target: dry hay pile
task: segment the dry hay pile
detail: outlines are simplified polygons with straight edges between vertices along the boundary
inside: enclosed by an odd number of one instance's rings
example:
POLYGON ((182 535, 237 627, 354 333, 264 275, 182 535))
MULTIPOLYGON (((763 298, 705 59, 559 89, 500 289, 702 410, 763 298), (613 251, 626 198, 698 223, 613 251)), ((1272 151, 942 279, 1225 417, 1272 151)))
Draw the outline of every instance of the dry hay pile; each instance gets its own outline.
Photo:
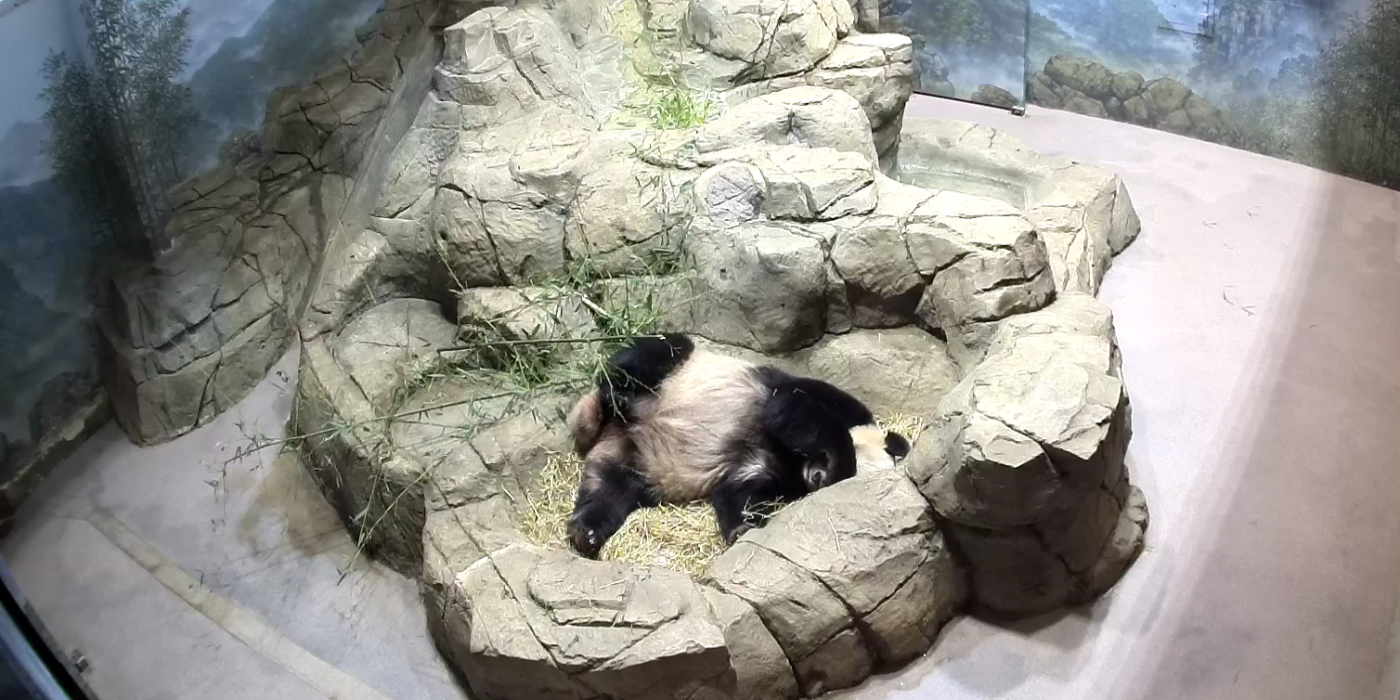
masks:
MULTIPOLYGON (((712 508, 706 501, 683 505, 667 505, 635 511, 604 547, 600 558, 646 566, 670 568, 698 577, 725 548, 712 508)), ((567 528, 584 462, 573 454, 552 454, 527 495, 527 509, 524 516, 524 532, 531 540, 545 547, 568 548, 567 528)), ((882 427, 903 434, 913 442, 925 428, 923 418, 896 414, 879 419, 882 427)))

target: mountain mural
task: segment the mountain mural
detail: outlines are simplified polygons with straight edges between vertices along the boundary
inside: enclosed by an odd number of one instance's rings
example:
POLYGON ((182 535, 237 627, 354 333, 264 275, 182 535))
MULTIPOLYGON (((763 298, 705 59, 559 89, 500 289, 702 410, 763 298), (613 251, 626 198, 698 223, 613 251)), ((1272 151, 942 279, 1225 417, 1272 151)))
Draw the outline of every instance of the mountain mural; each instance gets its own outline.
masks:
MULTIPOLYGON (((304 82, 346 56, 356 45, 355 32, 382 4, 382 0, 274 0, 244 34, 224 40, 192 74, 188 83, 203 122, 193 136, 193 166, 204 167, 210 165, 225 137, 236 129, 257 129, 262 125, 267 99, 274 89, 304 82)), ((191 53, 199 53, 200 47, 196 46, 191 53)))
MULTIPOLYGON (((35 408, 45 403, 44 386, 64 374, 91 376, 96 363, 91 317, 87 314, 67 313, 53 309, 40 298, 26 290, 8 265, 0 265, 0 332, 0 357, 6 358, 0 364, 0 386, 7 387, 0 395, 0 430, 5 442, 12 446, 33 442, 39 437, 32 432, 30 418, 35 408)), ((6 204, 0 201, 0 212, 6 204)))
MULTIPOLYGON (((65 313, 86 315, 91 305, 88 283, 94 242, 88 229, 81 224, 68 197, 53 179, 45 179, 26 186, 0 188, 0 265, 25 293, 39 299, 44 306, 65 313)), ((10 326, 9 316, 0 316, 6 320, 0 326, 10 326)))
POLYGON ((44 143, 49 139, 49 128, 41 121, 20 121, 13 124, 0 138, 0 187, 10 187, 27 185, 52 177, 53 171, 51 163, 43 151, 44 143))

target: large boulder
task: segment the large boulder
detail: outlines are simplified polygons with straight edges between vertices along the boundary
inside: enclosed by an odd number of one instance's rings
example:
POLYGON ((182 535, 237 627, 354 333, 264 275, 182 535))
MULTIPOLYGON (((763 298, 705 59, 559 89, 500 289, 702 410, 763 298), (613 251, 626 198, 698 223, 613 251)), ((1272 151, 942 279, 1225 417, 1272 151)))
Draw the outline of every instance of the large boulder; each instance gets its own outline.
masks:
POLYGON ((898 138, 903 119, 904 108, 913 92, 917 71, 913 63, 913 46, 910 38, 896 34, 854 34, 840 41, 831 55, 822 61, 806 78, 809 85, 837 89, 853 96, 862 106, 870 123, 877 152, 884 155, 893 147, 898 138))
POLYGON ((945 191, 924 202, 911 216, 905 232, 910 252, 920 273, 932 279, 919 305, 919 315, 930 325, 942 328, 948 336, 951 354, 966 367, 975 362, 989 341, 995 322, 1012 315, 1034 311, 1048 304, 1056 291, 1045 248, 1031 223, 1016 209, 996 200, 945 191))
POLYGON ((932 425, 908 459, 908 472, 942 518, 970 565, 975 601, 993 611, 1016 614, 1035 613, 1087 600, 1106 589, 1140 548, 1146 513, 1127 481, 1123 460, 1131 431, 1130 410, 1109 310, 1088 295, 1066 294, 1045 310, 1010 318, 999 325, 984 360, 945 398, 932 425))
POLYGON ((874 669, 891 667, 916 657, 928 649, 942 626, 962 603, 966 591, 962 574, 929 517, 927 503, 900 473, 888 472, 864 475, 823 490, 782 510, 768 525, 746 535, 712 564, 707 578, 720 589, 744 600, 756 609, 791 662, 800 684, 808 697, 859 683, 874 669))
POLYGON ((927 190, 903 184, 878 174, 874 183, 878 206, 868 216, 849 221, 839 230, 831 250, 831 259, 835 273, 842 283, 852 322, 855 327, 878 328, 907 326, 916 323, 916 309, 926 283, 924 276, 910 253, 905 230, 911 216, 919 206, 934 195, 927 190))
POLYGON ((447 653, 464 675, 475 695, 486 700, 595 697, 630 698, 678 698, 724 681, 732 672, 723 629, 701 588, 685 575, 666 571, 634 572, 624 564, 586 560, 571 554, 515 544, 496 551, 465 568, 452 582, 443 612, 447 653))
POLYGON ((998 107, 1010 109, 1020 105, 1020 100, 1008 90, 995 85, 983 84, 968 97, 971 101, 998 107))
POLYGON ((768 353, 792 351, 815 342, 824 334, 828 284, 826 258, 822 242, 779 223, 757 221, 726 229, 701 228, 691 233, 688 243, 699 281, 694 302, 700 305, 702 317, 697 320, 699 332, 712 339, 768 353))
POLYGON ((1114 74, 1102 64, 1076 56, 1060 54, 1050 58, 1043 71, 1058 84, 1081 93, 1090 98, 1100 100, 1114 96, 1114 74))
POLYGON ((464 114, 470 125, 498 124, 534 111, 545 105, 567 106, 587 114, 594 109, 580 76, 581 70, 573 41, 543 9, 492 7, 475 13, 444 31, 444 58, 434 72, 434 86, 440 96, 465 106, 464 114))
POLYGON ((938 339, 922 329, 907 327, 887 330, 857 330, 843 335, 829 335, 814 345, 787 358, 796 372, 821 378, 847 390, 878 413, 924 417, 933 415, 939 403, 961 379, 961 373, 938 339))
POLYGON ((374 307, 356 317, 339 333, 328 339, 328 347, 332 356, 346 371, 371 404, 386 411, 399 387, 412 380, 411 373, 436 360, 438 350, 448 347, 456 340, 457 325, 446 318, 440 305, 434 302, 420 299, 397 299, 374 307))
POLYGON ((1171 114, 1183 108, 1186 101, 1191 95, 1191 90, 1178 81, 1168 78, 1159 78, 1145 84, 1142 94, 1150 117, 1157 121, 1163 121, 1171 114))
MULTIPOLYGON (((1037 153, 1016 138, 994 130, 964 122, 910 120, 903 131, 891 176, 901 182, 922 187, 960 189, 990 196, 977 198, 959 195, 991 211, 998 199, 1007 206, 998 209, 1004 217, 1018 212, 1024 215, 1045 247, 1056 290, 1095 293, 1114 255, 1123 250, 1140 232, 1141 224, 1122 180, 1103 168, 1037 153)), ((932 201, 924 201, 922 207, 932 207, 932 201)))
POLYGON ((765 144, 778 145, 800 144, 815 148, 827 147, 839 152, 851 152, 863 155, 872 163, 878 161, 870 120, 861 102, 846 92, 815 87, 793 87, 746 101, 729 110, 722 116, 701 126, 695 136, 694 149, 703 157, 707 154, 720 153, 708 159, 713 162, 728 151, 765 144))
POLYGON ((806 72, 832 53, 838 41, 851 31, 855 20, 848 0, 691 0, 685 22, 686 36, 694 45, 715 56, 745 64, 755 77, 768 78, 806 72))

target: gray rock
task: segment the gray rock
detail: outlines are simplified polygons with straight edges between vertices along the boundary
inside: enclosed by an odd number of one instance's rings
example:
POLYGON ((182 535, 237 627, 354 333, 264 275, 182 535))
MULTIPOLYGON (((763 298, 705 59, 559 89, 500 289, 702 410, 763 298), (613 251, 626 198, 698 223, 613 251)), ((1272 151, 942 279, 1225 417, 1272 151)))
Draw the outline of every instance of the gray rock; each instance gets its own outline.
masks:
POLYGON ((918 313, 927 324, 944 329, 954 357, 966 367, 975 362, 991 337, 989 324, 1012 315, 1037 310, 1053 299, 1055 286, 1044 245, 1031 223, 1010 206, 993 199, 943 192, 924 203, 911 217, 905 232, 911 254, 922 275, 933 278, 919 304, 918 313))
POLYGON ((454 582, 444 613, 447 651, 477 694, 485 698, 559 698, 600 695, 621 698, 666 698, 693 691, 695 683, 719 679, 732 671, 723 632, 699 586, 683 575, 665 571, 636 572, 619 563, 585 560, 568 553, 517 545, 497 551, 467 568, 454 582), (502 634, 506 629, 529 633, 502 634))
POLYGON ((444 164, 433 210, 433 227, 436 251, 460 283, 468 287, 526 283, 558 277, 563 272, 566 210, 563 203, 553 201, 545 193, 526 186, 511 175, 512 152, 504 150, 478 151, 475 143, 465 145, 444 164))
POLYGON ((791 228, 769 222, 753 222, 728 229, 713 229, 699 222, 687 241, 703 297, 695 300, 701 307, 697 331, 714 340, 769 353, 791 351, 815 342, 823 335, 827 299, 826 258, 823 241, 803 233, 800 227, 791 228))
POLYGON ((708 169, 697 179, 694 191, 696 198, 696 208, 700 215, 708 218, 720 226, 730 226, 755 220, 760 216, 768 190, 768 184, 762 172, 752 164, 730 161, 708 169))
POLYGON ((1070 165, 1043 182, 1034 191, 1035 204, 1026 212, 1046 246, 1057 289, 1095 293, 1111 263, 1116 239, 1130 240, 1136 236, 1136 226, 1133 220, 1115 220, 1114 213, 1121 184, 1113 174, 1092 166, 1070 165))
POLYGON ((583 339, 596 331, 596 326, 580 295, 562 290, 523 287, 525 288, 479 288, 463 290, 458 307, 458 322, 465 326, 488 328, 508 340, 536 339, 583 339))
POLYGON ((1051 108, 1061 108, 1062 100, 1053 89, 1051 79, 1042 71, 1036 71, 1030 75, 1027 81, 1027 98, 1030 103, 1051 108))
MULTIPOLYGON (((30 407, 27 415, 29 433, 27 442, 39 443, 63 426, 89 402, 101 393, 100 379, 92 371, 67 371, 45 380, 38 392, 37 398, 30 407)), ((0 445, 0 465, 4 465, 3 445, 0 445)))
POLYGON ((1105 101, 1103 105, 1109 117, 1121 120, 1125 118, 1125 113, 1122 101, 1116 97, 1112 97, 1105 101))
POLYGON ((963 576, 930 520, 926 503, 904 476, 896 471, 861 476, 823 490, 785 508, 764 527, 746 535, 711 566, 708 576, 717 587, 752 604, 793 663, 800 684, 809 696, 855 685, 876 666, 899 664, 926 652, 941 627, 963 603, 965 592, 963 576))
POLYGON ((870 213, 876 207, 877 197, 874 185, 874 163, 859 153, 842 152, 826 148, 778 147, 761 151, 752 161, 763 175, 768 190, 762 209, 769 217, 798 221, 827 220, 870 213))
POLYGON ((947 353, 944 343, 925 331, 915 328, 900 328, 889 330, 859 330, 843 335, 829 335, 813 346, 792 355, 789 359, 794 371, 826 380, 846 389, 878 413, 897 413, 910 416, 932 417, 939 403, 961 379, 961 373, 947 353))
POLYGON ((916 72, 913 62, 912 41, 907 37, 896 34, 856 34, 842 40, 830 56, 805 77, 809 85, 841 90, 853 96, 861 104, 870 123, 877 152, 884 155, 897 141, 905 107, 913 92, 916 72))
POLYGON ((1122 101, 1126 101, 1138 95, 1142 90, 1144 83, 1144 79, 1142 75, 1134 71, 1125 71, 1114 75, 1112 82, 1113 95, 1122 101))
POLYGON ((297 383, 297 400, 291 423, 292 434, 306 436, 299 446, 311 473, 367 554, 405 576, 418 576, 422 570, 421 534, 424 524, 421 483, 422 465, 393 455, 383 425, 383 413, 374 408, 344 366, 335 359, 324 336, 304 343, 297 383))
POLYGON ((399 388, 412 379, 411 372, 425 368, 437 360, 437 351, 452 345, 457 337, 457 325, 446 318, 440 305, 434 302, 417 299, 401 299, 386 302, 359 315, 329 341, 328 346, 333 356, 345 369, 372 406, 386 411, 399 388))
POLYGON ((922 57, 921 65, 924 77, 928 78, 935 81, 947 81, 950 75, 950 70, 945 60, 941 55, 927 51, 922 57))
POLYGON ((1133 486, 1121 497, 1102 489, 1090 494, 1083 504, 1060 511, 1045 524, 995 532, 953 525, 947 529, 965 556, 969 566, 972 595, 979 606, 994 613, 1016 617, 1039 614, 1062 607, 1086 604, 1112 587, 1142 550, 1147 513, 1141 493, 1133 486), (1061 523, 1069 524, 1070 530, 1060 530, 1061 523))
POLYGON ((881 14, 879 0, 849 0, 855 17, 855 27, 861 32, 874 34, 879 31, 881 14))
POLYGON ((545 11, 534 8, 523 9, 492 7, 472 14, 444 31, 445 52, 443 61, 436 69, 433 82, 439 95, 464 106, 469 120, 484 125, 501 123, 537 110, 545 104, 565 105, 589 115, 594 110, 581 81, 577 53, 572 41, 545 11))
POLYGON ((740 696, 757 700, 776 700, 798 697, 798 686, 788 659, 753 607, 739 598, 705 586, 702 591, 709 604, 711 612, 724 631, 724 636, 733 669, 734 681, 731 688, 706 690, 694 696, 698 700, 719 700, 740 696))
POLYGON ((890 328, 911 325, 916 321, 915 311, 925 284, 904 240, 902 217, 886 214, 871 216, 840 232, 832 249, 831 258, 852 309, 852 321, 855 326, 865 328, 890 328))
POLYGON ((325 213, 312 193, 314 180, 258 205, 256 184, 228 167, 201 176, 189 188, 206 188, 203 195, 177 194, 183 203, 168 227, 175 245, 152 264, 116 274, 100 328, 105 349, 103 375, 118 422, 134 442, 145 445, 171 439, 213 419, 252 389, 291 343, 294 321, 304 304, 306 287, 323 244, 325 213))
POLYGON ((1104 106, 1101 102, 1087 97, 1081 94, 1071 94, 1063 103, 1062 108, 1068 111, 1089 116, 1103 118, 1108 116, 1108 113, 1104 106))
POLYGON ((998 86, 989 84, 983 84, 969 97, 971 101, 1003 108, 1010 108, 1018 106, 1021 102, 1012 93, 998 86))
POLYGON ((564 248, 573 260, 588 260, 597 273, 610 275, 643 274, 654 271, 667 259, 673 259, 679 252, 681 231, 691 204, 686 194, 693 175, 663 170, 638 160, 621 158, 608 161, 584 175, 577 191, 577 196, 565 227, 564 248))
POLYGON ((1189 116, 1184 109, 1179 109, 1168 114, 1161 119, 1157 127, 1170 132, 1185 135, 1191 135, 1193 131, 1193 125, 1189 116))
MULTIPOLYGON (((701 155, 752 147, 761 144, 783 145, 804 144, 813 148, 827 147, 838 151, 859 153, 873 163, 878 160, 869 120, 860 102, 846 92, 820 87, 795 87, 752 99, 732 108, 720 117, 701 126, 695 136, 694 148, 701 155)), ((710 157, 710 165, 729 158, 717 160, 710 157)))
POLYGON ((1226 143, 1231 143, 1235 135, 1235 128, 1229 119, 1223 112, 1206 101, 1196 94, 1192 94, 1186 101, 1183 108, 1191 123, 1193 134, 1200 138, 1208 140, 1226 143))
POLYGON ((1142 94, 1149 114, 1152 119, 1160 122, 1166 120, 1169 115, 1181 109, 1191 94, 1191 90, 1179 82, 1169 78, 1161 78, 1145 83, 1142 94))
POLYGON ((1044 72, 1057 83, 1079 92, 1095 100, 1105 99, 1114 95, 1114 74, 1103 65, 1080 57, 1062 54, 1052 57, 1046 64, 1044 72))
POLYGON ((715 56, 749 64, 757 77, 764 78, 793 74, 809 70, 834 51, 837 41, 851 31, 855 20, 848 0, 760 0, 750 3, 737 3, 726 0, 692 0, 687 13, 685 25, 687 40, 715 56))
POLYGON ((1140 95, 1127 99, 1124 103, 1124 110, 1127 120, 1134 124, 1143 125, 1150 125, 1152 118, 1146 100, 1140 95))
POLYGON ((1037 522, 1050 512, 1077 503, 1110 472, 1120 472, 1128 434, 1126 393, 1119 373, 1110 312, 1088 295, 1067 294, 1043 311, 1012 317, 999 325, 985 358, 945 400, 932 430, 935 440, 922 440, 908 461, 909 472, 941 515, 961 524, 994 529, 1037 522))
MULTIPOLYGON (((442 295, 445 302, 454 283, 425 224, 413 219, 371 219, 372 229, 362 229, 351 235, 347 232, 327 251, 320 284, 309 304, 301 325, 303 340, 338 330, 348 317, 368 306, 397 297, 425 297, 442 295)), ((431 192, 426 199, 431 204, 431 192)))
POLYGON ((1088 295, 1066 294, 1045 310, 1002 321, 984 361, 946 398, 932 427, 916 445, 907 462, 908 472, 943 519, 969 565, 974 598, 985 608, 1017 616, 1088 601, 1111 586, 1139 551, 1146 522, 1146 509, 1129 485, 1123 459, 1131 432, 1130 413, 1108 309, 1088 295))

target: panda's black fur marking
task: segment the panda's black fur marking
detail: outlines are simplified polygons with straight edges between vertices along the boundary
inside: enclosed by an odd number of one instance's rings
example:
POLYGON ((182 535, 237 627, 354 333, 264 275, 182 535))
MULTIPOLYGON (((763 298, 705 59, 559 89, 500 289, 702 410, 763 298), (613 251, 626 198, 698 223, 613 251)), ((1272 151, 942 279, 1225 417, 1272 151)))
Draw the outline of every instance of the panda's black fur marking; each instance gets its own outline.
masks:
POLYGON ((906 455, 911 447, 902 435, 876 430, 874 415, 863 403, 828 382, 793 375, 779 369, 697 350, 690 338, 679 334, 640 337, 613 355, 596 391, 581 399, 569 417, 569 426, 585 466, 569 528, 570 543, 581 553, 594 558, 635 509, 666 503, 710 499, 723 537, 728 544, 766 519, 763 505, 796 500, 813 491, 854 476, 862 456, 891 462, 906 455))

